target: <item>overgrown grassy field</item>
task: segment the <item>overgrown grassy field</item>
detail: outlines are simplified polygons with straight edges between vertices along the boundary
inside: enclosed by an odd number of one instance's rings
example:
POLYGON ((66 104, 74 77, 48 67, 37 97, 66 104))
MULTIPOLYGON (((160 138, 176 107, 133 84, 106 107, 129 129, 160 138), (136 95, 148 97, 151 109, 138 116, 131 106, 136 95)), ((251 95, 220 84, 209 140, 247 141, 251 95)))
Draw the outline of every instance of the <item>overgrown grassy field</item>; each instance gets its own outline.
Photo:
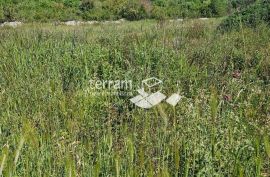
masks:
MULTIPOLYGON (((28 24, 18 28, 0 28, 0 176, 77 176, 186 176, 270 176, 270 39, 270 28, 262 25, 255 29, 241 28, 241 30, 222 34, 216 31, 219 20, 200 21, 195 19, 184 22, 159 22, 151 21, 129 22, 117 25, 103 24, 91 26, 70 27, 45 24, 28 24), (178 91, 185 97, 175 108, 165 103, 148 110, 136 107, 129 101, 130 97, 106 94, 98 95, 89 94, 89 80, 132 80, 134 85, 140 85, 141 80, 154 76, 164 81, 163 93, 169 95, 178 91)), ((105 89, 98 92, 110 91, 105 89)))

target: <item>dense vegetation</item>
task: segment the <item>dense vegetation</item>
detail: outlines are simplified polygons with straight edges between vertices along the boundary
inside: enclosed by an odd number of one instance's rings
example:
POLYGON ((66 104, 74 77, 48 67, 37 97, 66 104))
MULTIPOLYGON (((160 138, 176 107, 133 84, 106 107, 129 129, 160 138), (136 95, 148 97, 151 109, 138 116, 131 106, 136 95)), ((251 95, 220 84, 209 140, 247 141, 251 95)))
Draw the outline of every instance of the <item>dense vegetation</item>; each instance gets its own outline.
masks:
MULTIPOLYGON (((235 31, 223 34, 216 33, 217 22, 210 20, 206 22, 189 20, 182 23, 158 23, 150 21, 128 22, 118 25, 110 25, 102 24, 79 27, 26 25, 16 29, 4 27, 0 29, 0 170, 5 176, 159 176, 270 176, 270 171, 270 114, 270 52, 270 29, 264 25, 257 26, 256 30, 243 28, 240 32, 235 31), (146 111, 130 104, 129 98, 107 94, 96 96, 87 92, 90 79, 101 80, 130 79, 139 86, 141 80, 153 76, 164 81, 164 94, 169 95, 179 90, 185 98, 174 108, 165 103, 146 111)), ((100 90, 105 93, 110 90, 100 90)))
POLYGON ((226 0, 81 0, 44 0, 40 1, 32 0, 0 0, 0 21, 11 21, 15 20, 26 21, 49 21, 62 20, 60 21, 81 19, 86 20, 103 20, 125 18, 131 20, 136 20, 146 18, 154 18, 158 19, 169 18, 184 18, 188 17, 192 18, 199 17, 218 17, 233 13, 236 9, 245 7, 256 0, 234 0, 230 1, 226 0))
POLYGON ((238 12, 230 16, 222 22, 222 23, 219 27, 220 30, 222 31, 226 31, 234 29, 239 29, 242 27, 240 26, 256 27, 259 25, 261 25, 263 23, 270 25, 270 1, 268 0, 265 0, 261 1, 257 1, 259 2, 253 4, 249 7, 238 12))

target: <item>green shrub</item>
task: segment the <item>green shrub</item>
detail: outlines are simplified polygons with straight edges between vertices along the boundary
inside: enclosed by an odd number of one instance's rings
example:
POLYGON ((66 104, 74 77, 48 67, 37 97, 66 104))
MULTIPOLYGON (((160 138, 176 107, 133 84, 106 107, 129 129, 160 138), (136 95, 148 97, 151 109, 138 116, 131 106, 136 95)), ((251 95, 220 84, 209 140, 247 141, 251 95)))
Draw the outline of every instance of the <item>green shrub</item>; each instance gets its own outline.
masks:
POLYGON ((15 7, 12 5, 7 5, 3 7, 4 15, 5 20, 10 21, 11 21, 15 20, 16 12, 15 7))
POLYGON ((144 19, 149 17, 157 19, 164 19, 165 17, 174 18, 180 18, 217 17, 224 16, 229 13, 234 12, 237 7, 241 9, 248 6, 256 0, 230 0, 231 3, 228 3, 229 0, 155 0, 45 0, 41 1, 31 0, 2 0, 0 4, 3 8, 2 16, 0 20, 3 20, 3 15, 5 20, 9 20, 38 21, 47 21, 67 19, 110 19, 125 18, 129 20, 137 20, 144 19))
POLYGON ((152 9, 151 14, 151 18, 153 18, 159 20, 163 20, 167 17, 166 16, 164 12, 164 8, 156 6, 152 9))
POLYGON ((79 8, 80 10, 84 12, 87 11, 88 11, 94 8, 94 2, 91 0, 83 0, 80 5, 79 8))
POLYGON ((183 11, 181 7, 175 6, 169 6, 171 7, 167 7, 166 10, 167 14, 166 12, 166 16, 169 16, 171 18, 182 18, 182 13, 183 11))
POLYGON ((212 16, 212 12, 210 8, 209 7, 211 3, 211 1, 206 1, 201 5, 200 9, 200 12, 201 16, 206 17, 211 17, 212 16))
POLYGON ((132 0, 124 3, 123 4, 120 9, 119 14, 122 18, 126 18, 127 20, 131 20, 131 21, 135 20, 139 20, 147 17, 147 15, 146 11, 143 6, 139 2, 132 0))
POLYGON ((183 17, 187 17, 196 18, 200 16, 200 5, 198 3, 194 2, 187 2, 183 4, 182 7, 184 9, 183 12, 183 17))
POLYGON ((106 10, 95 8, 97 9, 94 9, 90 11, 82 13, 81 15, 84 20, 97 20, 99 21, 111 19, 111 17, 112 15, 108 12, 106 10))
POLYGON ((152 0, 152 1, 155 6, 164 7, 167 5, 166 1, 162 0, 152 0))
POLYGON ((0 23, 4 22, 5 19, 4 14, 3 7, 1 5, 0 8, 0 23))
POLYGON ((251 4, 253 4, 253 3, 257 1, 255 0, 232 0, 231 3, 232 7, 236 9, 239 8, 241 9, 245 8, 251 4))
POLYGON ((269 15, 270 7, 270 1, 266 0, 263 0, 243 10, 232 15, 227 18, 219 25, 218 29, 221 31, 229 31, 233 29, 239 30, 241 25, 249 27, 256 27, 263 22, 269 24, 270 24, 270 13, 269 15))
POLYGON ((226 15, 227 11, 228 4, 227 0, 212 0, 209 6, 210 9, 212 13, 212 16, 218 17, 226 15))
POLYGON ((63 3, 66 7, 76 7, 78 3, 77 1, 69 0, 64 0, 63 3))

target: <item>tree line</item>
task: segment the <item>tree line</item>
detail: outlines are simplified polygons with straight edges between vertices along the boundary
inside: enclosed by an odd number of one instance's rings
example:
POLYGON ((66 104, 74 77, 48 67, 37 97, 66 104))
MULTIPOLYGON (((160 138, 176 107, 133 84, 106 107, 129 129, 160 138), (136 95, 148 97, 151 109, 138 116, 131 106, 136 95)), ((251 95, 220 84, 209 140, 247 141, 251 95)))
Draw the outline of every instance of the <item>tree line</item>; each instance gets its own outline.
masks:
POLYGON ((41 1, 31 0, 0 0, 0 21, 12 21, 16 20, 27 21, 53 21, 58 20, 62 21, 75 20, 114 20, 122 18, 130 20, 137 20, 149 18, 152 19, 181 18, 215 17, 225 16, 233 13, 238 10, 246 7, 255 2, 257 0, 45 0, 41 1))

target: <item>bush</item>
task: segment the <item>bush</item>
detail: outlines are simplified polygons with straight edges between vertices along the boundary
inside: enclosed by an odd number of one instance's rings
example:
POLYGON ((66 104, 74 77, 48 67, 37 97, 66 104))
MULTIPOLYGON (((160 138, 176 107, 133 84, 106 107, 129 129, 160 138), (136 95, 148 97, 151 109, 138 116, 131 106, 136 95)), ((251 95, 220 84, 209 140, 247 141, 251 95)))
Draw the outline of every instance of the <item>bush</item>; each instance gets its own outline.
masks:
POLYGON ((13 5, 8 5, 3 7, 4 16, 5 20, 10 21, 14 21, 15 19, 15 15, 16 17, 15 13, 16 11, 13 5))
POLYGON ((251 4, 254 4, 252 3, 256 2, 256 0, 232 0, 231 3, 232 7, 236 9, 241 8, 239 9, 244 9, 245 8, 251 4))
POLYGON ((88 12, 85 12, 82 14, 81 15, 84 20, 97 20, 99 21, 111 19, 111 13, 108 12, 108 11, 101 9, 97 9, 99 8, 95 9, 94 9, 88 12))
POLYGON ((76 7, 77 3, 76 1, 70 0, 64 0, 64 2, 63 2, 66 7, 76 7))
POLYGON ((88 11, 94 8, 94 2, 91 0, 83 0, 80 5, 79 8, 80 10, 84 12, 87 11, 88 11))
POLYGON ((269 24, 270 24, 270 13, 269 15, 270 7, 270 1, 266 0, 263 0, 245 9, 230 16, 226 19, 219 25, 218 30, 223 31, 229 31, 234 29, 239 30, 242 22, 243 27, 244 26, 251 27, 256 27, 263 22, 269 24))
POLYGON ((0 8, 0 23, 4 22, 5 19, 4 14, 3 7, 1 5, 0 8))
POLYGON ((119 14, 122 18, 126 18, 127 20, 131 20, 131 21, 135 20, 139 20, 147 17, 147 13, 143 6, 139 3, 135 1, 128 1, 123 4, 120 9, 119 14))
POLYGON ((204 2, 200 8, 200 12, 201 16, 206 17, 211 17, 212 16, 212 12, 210 8, 209 9, 211 2, 212 1, 206 1, 208 2, 204 2))
POLYGON ((227 11, 228 4, 227 0, 212 0, 209 6, 210 9, 212 13, 212 16, 218 17, 226 15, 227 11))
POLYGON ((162 0, 152 0, 153 4, 160 7, 165 7, 166 5, 166 1, 162 0))
POLYGON ((166 16, 164 12, 164 8, 155 6, 152 10, 151 13, 151 18, 153 18, 159 20, 163 20, 167 17, 166 16))
POLYGON ((213 17, 211 16, 217 17, 227 15, 228 9, 231 14, 237 7, 241 9, 248 6, 256 0, 229 0, 233 3, 228 4, 228 0, 188 0, 184 1, 180 0, 46 0, 42 1, 30 0, 2 0, 0 4, 3 8, 2 13, 0 9, 0 21, 4 19, 9 21, 13 20, 34 21, 46 21, 68 19, 112 19, 125 18, 129 20, 138 20, 150 17, 157 19, 164 19, 165 17, 174 18, 184 18, 213 17))

